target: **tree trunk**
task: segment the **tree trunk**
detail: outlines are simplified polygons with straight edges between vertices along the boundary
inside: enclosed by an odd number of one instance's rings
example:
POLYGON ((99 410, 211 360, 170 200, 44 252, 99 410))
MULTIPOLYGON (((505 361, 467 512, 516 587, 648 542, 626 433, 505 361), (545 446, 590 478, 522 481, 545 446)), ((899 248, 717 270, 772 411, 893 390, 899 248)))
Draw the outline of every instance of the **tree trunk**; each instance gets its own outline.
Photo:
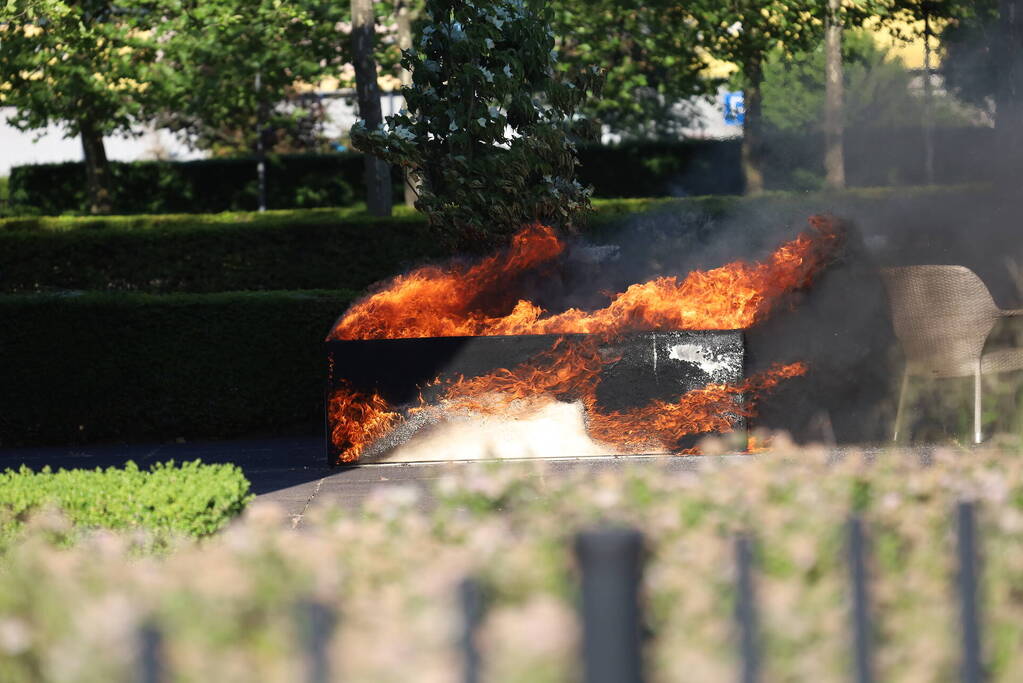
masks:
POLYGON ((932 67, 932 55, 931 40, 932 36, 931 19, 929 9, 925 3, 923 16, 924 24, 924 96, 923 119, 924 153, 924 170, 925 184, 930 185, 935 184, 934 144, 933 98, 932 67))
POLYGON ((86 174, 89 208, 90 214, 109 214, 112 208, 111 201, 109 164, 106 154, 102 135, 89 120, 83 120, 79 123, 86 174))
POLYGON ((741 161, 745 184, 745 193, 753 195, 764 192, 763 161, 763 140, 762 95, 761 89, 763 78, 762 55, 757 54, 750 59, 745 66, 744 114, 743 135, 741 151, 741 161))
POLYGON ((825 85, 825 154, 826 186, 832 189, 844 189, 846 184, 844 160, 843 81, 843 70, 841 46, 843 29, 840 16, 841 0, 828 0, 828 12, 826 20, 825 39, 826 80, 825 85))
MULTIPOLYGON (((396 22, 398 46, 402 50, 407 50, 412 48, 411 12, 409 5, 409 0, 396 0, 396 22)), ((404 202, 406 206, 413 207, 416 199, 419 182, 417 174, 412 169, 406 169, 404 180, 404 202)), ((403 68, 400 73, 401 86, 407 87, 412 84, 412 76, 411 72, 403 68)))
MULTIPOLYGON (((356 91, 360 116, 369 130, 375 130, 382 125, 382 114, 380 102, 380 92, 377 81, 377 67, 373 53, 375 30, 375 19, 373 9, 373 0, 352 0, 351 6, 352 20, 352 42, 356 80, 356 91)), ((390 170, 386 162, 366 153, 364 175, 367 193, 367 207, 372 216, 390 216, 392 209, 390 170)))
POLYGON ((261 74, 258 70, 255 79, 255 89, 257 97, 261 99, 258 109, 257 117, 256 146, 257 176, 257 207, 259 212, 265 212, 267 208, 266 154, 265 136, 266 128, 266 106, 262 101, 261 74))

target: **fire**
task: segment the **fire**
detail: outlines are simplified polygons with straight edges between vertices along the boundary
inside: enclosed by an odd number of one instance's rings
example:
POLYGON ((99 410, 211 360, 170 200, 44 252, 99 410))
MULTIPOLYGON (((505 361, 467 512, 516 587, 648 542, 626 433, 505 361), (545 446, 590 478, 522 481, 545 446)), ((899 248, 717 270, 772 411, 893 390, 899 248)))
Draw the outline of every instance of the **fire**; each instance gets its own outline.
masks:
MULTIPOLYGON (((693 271, 684 278, 662 277, 632 286, 611 297, 606 307, 592 311, 570 309, 553 315, 532 302, 507 297, 519 276, 557 260, 566 247, 551 228, 534 223, 515 236, 509 249, 473 265, 427 266, 391 280, 376 292, 354 305, 333 328, 328 339, 365 339, 583 333, 591 336, 579 340, 560 337, 552 348, 523 364, 474 378, 439 378, 432 383, 443 409, 488 414, 528 411, 549 400, 580 401, 584 407, 588 431, 594 439, 631 451, 660 447, 679 450, 686 435, 732 431, 740 419, 754 417, 758 398, 784 380, 806 373, 805 363, 776 366, 734 385, 714 383, 686 393, 673 402, 657 400, 627 411, 603 411, 596 399, 603 366, 618 359, 603 355, 597 341, 612 339, 630 331, 744 329, 764 320, 783 301, 785 293, 804 288, 829 261, 842 238, 832 218, 815 216, 810 218, 811 229, 779 247, 762 263, 738 261, 706 271, 693 271)), ((405 419, 380 396, 361 394, 345 386, 332 395, 328 407, 333 439, 345 462, 356 461, 366 446, 405 419)), ((405 415, 427 408, 423 400, 405 415)))
POLYGON ((803 363, 777 365, 734 385, 713 383, 685 393, 675 402, 655 400, 645 406, 627 411, 602 413, 592 402, 588 403, 588 430, 595 439, 632 448, 644 445, 655 447, 659 445, 674 450, 680 448, 681 437, 708 432, 731 432, 740 418, 748 418, 756 416, 756 404, 763 394, 775 388, 782 380, 805 374, 807 368, 803 363))
POLYGON ((401 420, 401 415, 391 409, 387 402, 377 394, 365 394, 343 386, 332 395, 328 403, 327 409, 332 427, 331 439, 340 450, 343 462, 355 462, 369 444, 387 432, 401 420))
POLYGON ((502 314, 492 307, 511 303, 501 294, 525 271, 552 260, 564 252, 564 245, 550 228, 535 224, 518 233, 507 253, 488 258, 476 266, 424 267, 392 280, 380 290, 353 306, 331 331, 329 339, 359 339, 588 333, 612 338, 626 331, 738 329, 749 327, 766 318, 781 299, 782 294, 805 287, 828 260, 839 241, 839 233, 830 217, 811 217, 811 230, 782 245, 762 264, 738 261, 706 271, 693 271, 680 281, 677 277, 662 277, 635 285, 613 296, 607 307, 593 311, 573 309, 552 315, 531 301, 519 300, 502 314))
POLYGON ((433 266, 423 267, 389 281, 382 289, 350 308, 329 335, 329 339, 371 339, 452 336, 483 336, 501 320, 487 316, 481 308, 484 302, 501 298, 510 281, 524 272, 559 256, 564 251, 564 245, 550 227, 534 224, 516 234, 507 252, 486 259, 474 266, 457 264, 444 268, 433 266))

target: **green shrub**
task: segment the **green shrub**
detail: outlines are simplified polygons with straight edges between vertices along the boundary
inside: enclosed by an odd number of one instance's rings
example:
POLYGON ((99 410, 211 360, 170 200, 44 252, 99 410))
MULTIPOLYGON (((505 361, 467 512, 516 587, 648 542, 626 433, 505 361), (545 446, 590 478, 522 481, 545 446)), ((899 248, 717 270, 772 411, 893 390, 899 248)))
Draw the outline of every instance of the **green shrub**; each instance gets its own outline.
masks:
POLYGON ((101 290, 137 290, 155 292, 202 292, 287 289, 360 289, 424 260, 448 255, 430 234, 421 218, 407 213, 389 219, 345 218, 345 211, 296 211, 288 212, 203 216, 11 219, 0 222, 0 292, 64 289, 101 290))
MULTIPOLYGON (((120 290, 154 292, 202 292, 292 289, 347 289, 355 291, 423 262, 450 257, 451 251, 440 243, 420 215, 401 207, 392 218, 372 218, 354 209, 330 209, 190 215, 83 217, 43 217, 0 219, 0 292, 75 290, 120 290)), ((611 239, 619 229, 632 227, 635 215, 654 210, 688 219, 674 224, 710 221, 737 215, 769 215, 772 221, 802 223, 809 214, 831 210, 855 221, 876 222, 880 206, 894 198, 927 204, 938 194, 950 195, 965 188, 862 188, 838 193, 769 193, 761 197, 713 196, 678 199, 631 198, 593 201, 596 211, 582 228, 591 239, 611 239)))
POLYGON ((321 343, 335 319, 345 310, 355 294, 347 291, 151 295, 138 294, 0 295, 0 421, 0 447, 31 443, 66 443, 103 439, 136 439, 188 437, 225 437, 257 433, 279 433, 320 424, 326 369, 321 343))
MULTIPOLYGON (((741 193, 743 188, 739 158, 739 140, 688 140, 667 142, 628 141, 617 145, 578 145, 580 184, 593 186, 595 197, 671 197, 741 193)), ((150 213, 194 213, 249 210, 256 208, 254 159, 216 159, 182 162, 112 162, 115 213, 127 214, 150 213)), ((274 157, 268 171, 271 209, 323 206, 343 206, 365 198, 361 154, 348 153, 332 155, 299 155, 274 157)), ((846 131, 846 173, 851 188, 924 183, 924 139, 920 128, 882 130, 863 128, 846 131)), ((13 167, 10 178, 10 215, 56 215, 86 211, 84 167, 78 162, 13 167)), ((935 181, 942 184, 972 182, 991 178, 990 154, 995 138, 990 128, 943 128, 935 131, 935 181)), ((816 134, 775 132, 767 137, 765 171, 769 189, 805 190, 807 178, 823 174, 823 136, 816 134)), ((394 168, 395 200, 403 196, 398 168, 394 168)))
POLYGON ((249 485, 240 468, 232 464, 205 465, 198 460, 176 466, 172 462, 155 464, 148 470, 141 470, 131 461, 123 469, 67 470, 34 472, 26 467, 0 472, 0 548, 19 531, 28 516, 48 506, 57 507, 75 527, 115 529, 139 528, 159 534, 168 532, 199 537, 214 533, 242 511, 252 496, 249 485))
MULTIPOLYGON (((215 158, 182 162, 151 161, 129 162, 111 162, 113 211, 124 214, 236 211, 257 209, 257 179, 255 158, 215 158)), ((360 154, 345 153, 330 155, 282 155, 269 158, 267 170, 268 206, 275 209, 345 206, 365 196, 362 178, 362 159, 360 154)), ((88 208, 84 165, 81 161, 19 166, 12 169, 10 179, 11 202, 15 208, 46 215, 86 212, 88 208)), ((396 192, 401 193, 400 178, 395 175, 396 192)))

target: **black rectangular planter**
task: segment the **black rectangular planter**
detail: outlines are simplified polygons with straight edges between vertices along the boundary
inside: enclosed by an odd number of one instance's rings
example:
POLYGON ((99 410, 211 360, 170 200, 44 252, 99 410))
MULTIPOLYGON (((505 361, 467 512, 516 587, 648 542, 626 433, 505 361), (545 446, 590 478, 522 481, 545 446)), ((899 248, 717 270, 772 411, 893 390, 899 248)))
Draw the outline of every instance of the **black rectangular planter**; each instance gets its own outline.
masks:
MULTIPOLYGON (((327 341, 325 345, 328 372, 326 394, 328 399, 343 382, 360 393, 376 393, 397 409, 417 404, 424 386, 436 378, 477 377, 501 368, 512 368, 552 348, 559 339, 583 339, 588 335, 523 335, 519 336, 445 337, 398 339, 327 341)), ((713 383, 737 383, 743 378, 745 353, 743 331, 668 331, 627 334, 616 340, 599 344, 601 355, 617 359, 604 366, 597 390, 597 404, 607 410, 623 410, 644 405, 655 399, 672 401, 688 391, 713 383)), ((326 457, 331 465, 339 463, 341 454, 331 441, 330 414, 326 418, 326 457)), ((397 445, 415 432, 410 432, 390 445, 397 445)), ((432 399, 427 391, 424 396, 428 403, 432 399)), ((740 421, 736 427, 742 430, 746 426, 740 421)))

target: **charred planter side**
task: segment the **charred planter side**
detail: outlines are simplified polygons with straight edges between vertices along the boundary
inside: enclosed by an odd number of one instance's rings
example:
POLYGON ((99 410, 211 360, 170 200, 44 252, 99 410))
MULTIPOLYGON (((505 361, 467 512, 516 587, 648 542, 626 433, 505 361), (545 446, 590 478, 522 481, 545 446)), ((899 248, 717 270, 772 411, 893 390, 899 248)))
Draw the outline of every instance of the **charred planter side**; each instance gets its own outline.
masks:
MULTIPOLYGON (((327 365, 326 402, 343 384, 360 393, 377 394, 398 410, 417 404, 423 387, 437 378, 476 377, 524 363, 553 348, 559 340, 585 339, 590 335, 522 335, 518 336, 456 337, 329 341, 325 343, 327 365)), ((704 387, 709 383, 739 383, 743 378, 745 350, 742 331, 670 331, 627 334, 613 342, 600 342, 600 355, 616 359, 604 365, 597 391, 597 403, 602 409, 622 411, 644 405, 655 399, 672 401, 688 391, 704 387)), ((329 411, 325 417, 327 462, 332 465, 341 463, 341 452, 331 440, 332 425, 329 411)), ((390 445, 395 446, 408 439, 415 431, 407 431, 390 445)), ((744 429, 746 424, 740 418, 736 428, 744 429)))

